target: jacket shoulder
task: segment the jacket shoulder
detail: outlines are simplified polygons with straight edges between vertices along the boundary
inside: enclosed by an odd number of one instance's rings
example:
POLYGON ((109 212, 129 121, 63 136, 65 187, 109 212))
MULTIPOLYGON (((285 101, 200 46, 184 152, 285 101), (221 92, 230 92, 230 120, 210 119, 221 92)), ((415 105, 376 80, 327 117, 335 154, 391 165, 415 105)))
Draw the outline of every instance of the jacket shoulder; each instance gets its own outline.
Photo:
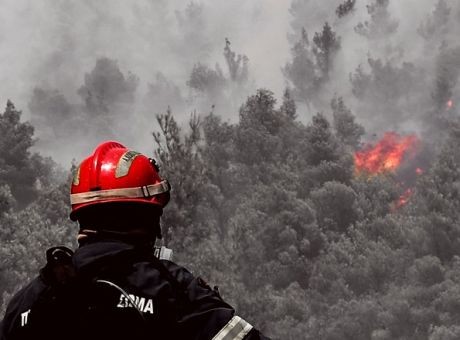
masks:
POLYGON ((7 334, 11 333, 13 329, 24 326, 27 322, 27 317, 33 305, 37 302, 48 287, 39 276, 38 276, 15 294, 9 303, 2 324, 1 332, 2 332, 0 339, 6 338, 7 334))
POLYGON ((180 327, 177 334, 179 338, 200 339, 233 339, 256 340, 270 340, 262 334, 245 320, 235 314, 234 309, 222 299, 218 291, 217 287, 212 288, 207 284, 203 278, 194 276, 189 270, 173 262, 166 260, 161 260, 163 264, 184 290, 186 298, 191 307, 187 308, 187 312, 183 314, 179 322, 180 327))

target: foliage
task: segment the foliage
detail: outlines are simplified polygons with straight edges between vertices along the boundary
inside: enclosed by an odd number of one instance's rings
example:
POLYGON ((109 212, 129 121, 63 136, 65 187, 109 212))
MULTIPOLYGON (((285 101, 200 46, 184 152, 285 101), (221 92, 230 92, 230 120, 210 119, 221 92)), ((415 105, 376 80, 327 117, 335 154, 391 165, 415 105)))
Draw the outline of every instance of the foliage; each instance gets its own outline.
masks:
MULTIPOLYGON (((189 61, 191 72, 187 84, 191 94, 205 99, 207 111, 211 104, 225 104, 226 111, 239 114, 234 123, 215 113, 214 106, 209 114, 201 115, 193 110, 187 127, 176 114, 189 104, 178 86, 159 72, 149 85, 146 100, 155 108, 157 128, 153 135, 155 157, 159 162, 162 175, 172 183, 171 200, 162 217, 163 242, 174 249, 176 261, 221 287, 221 294, 245 317, 275 339, 309 339, 435 340, 460 338, 460 308, 460 124, 455 106, 460 70, 459 48, 442 42, 454 11, 444 0, 440 0, 417 29, 429 49, 439 51, 433 66, 434 78, 418 60, 404 61, 381 57, 379 49, 371 49, 366 64, 358 66, 350 76, 351 98, 333 94, 334 66, 341 49, 350 48, 342 30, 359 2, 330 0, 331 7, 317 1, 293 0, 291 7, 294 28, 298 34, 289 61, 282 70, 288 85, 279 104, 273 91, 261 88, 240 101, 250 82, 248 57, 234 51, 228 38, 223 49, 224 66, 209 67, 201 59, 189 61), (412 195, 405 206, 396 204, 406 188, 399 173, 365 175, 354 172, 353 153, 362 147, 363 138, 372 139, 372 133, 395 128, 408 121, 409 116, 420 120, 424 130, 423 171, 413 180, 412 195), (307 116, 297 109, 297 102, 316 105, 320 98, 331 104, 307 116), (353 113, 373 121, 376 128, 367 134, 353 113), (311 22, 311 27, 322 27, 310 38, 302 27, 311 22), (327 23, 320 14, 327 8, 330 13, 327 23)), ((43 262, 45 248, 59 244, 74 246, 75 226, 68 221, 68 186, 65 176, 52 160, 31 151, 35 141, 33 125, 21 121, 21 114, 9 100, 0 118, 0 307, 2 311, 12 294, 25 282, 35 276, 43 262)), ((44 88, 35 88, 29 105, 33 124, 45 126, 51 119, 55 122, 50 129, 54 135, 71 135, 66 126, 97 130, 98 138, 116 120, 124 124, 131 114, 139 81, 133 74, 123 74, 114 59, 101 58, 87 75, 78 93, 83 102, 82 106, 70 104, 61 92, 44 88)), ((371 0, 367 8, 369 19, 357 25, 354 30, 366 39, 378 43, 396 33, 399 23, 390 14, 390 0, 371 0)), ((200 33, 180 36, 189 42, 194 55, 207 52, 203 5, 192 3, 175 15, 180 28, 191 26, 200 33)))
MULTIPOLYGON (((457 334, 460 267, 458 239, 460 164, 456 150, 460 137, 458 125, 451 125, 449 136, 429 168, 419 179, 414 189, 414 194, 407 206, 396 210, 394 204, 403 190, 391 174, 371 177, 354 175, 353 151, 359 147, 363 130, 340 97, 334 97, 331 103, 333 124, 320 112, 306 125, 296 119, 296 107, 287 89, 279 107, 272 91, 260 89, 240 107, 238 123, 229 124, 213 113, 203 116, 192 113, 187 130, 181 129, 170 109, 156 116, 159 130, 153 134, 162 174, 172 183, 171 201, 163 216, 164 243, 174 248, 177 261, 220 285, 223 296, 261 329, 276 338, 337 339, 426 339, 456 338, 457 334)), ((44 249, 55 244, 73 245, 74 226, 67 219, 67 182, 45 176, 48 169, 44 164, 42 170, 33 172, 42 186, 36 187, 36 199, 27 206, 16 208, 20 198, 13 189, 16 182, 5 181, 0 188, 0 259, 0 283, 3 308, 20 283, 31 279, 43 263, 44 249)), ((29 150, 33 140, 33 128, 19 121, 20 114, 10 102, 2 119, 15 127, 17 153, 4 153, 4 160, 14 164, 35 164, 29 150), (24 159, 15 159, 20 153, 24 159)))
POLYGON ((336 13, 339 18, 341 18, 349 14, 349 13, 354 11, 356 3, 356 0, 347 0, 342 3, 336 8, 336 13))
POLYGON ((295 96, 305 101, 310 101, 319 85, 319 78, 313 55, 311 51, 310 44, 306 31, 302 28, 302 34, 300 39, 294 46, 291 51, 292 57, 292 61, 285 66, 283 70, 284 75, 291 83, 294 89, 295 96))
POLYGON ((367 5, 367 11, 370 17, 370 21, 365 21, 360 23, 355 27, 355 31, 359 34, 367 37, 371 39, 382 38, 386 38, 390 35, 396 32, 399 25, 399 23, 396 19, 392 19, 388 8, 391 0, 374 0, 371 4, 367 5))
POLYGON ((107 58, 102 58, 97 60, 93 70, 85 75, 84 85, 81 86, 78 93, 84 101, 87 110, 89 114, 94 115, 108 114, 112 105, 121 102, 131 102, 134 98, 134 93, 138 85, 138 78, 132 74, 125 77, 114 60, 107 58))
POLYGON ((90 131, 94 131, 96 135, 108 138, 112 138, 113 134, 112 130, 115 125, 118 118, 128 119, 132 117, 131 106, 135 98, 135 93, 138 86, 139 80, 134 74, 129 73, 126 77, 121 71, 116 61, 108 58, 101 58, 96 61, 95 65, 90 73, 85 74, 84 80, 84 84, 78 89, 78 93, 84 103, 84 119, 80 124, 79 128, 84 127, 90 131))
POLYGON ((436 111, 442 113, 446 108, 446 103, 454 97, 454 90, 458 82, 460 74, 460 47, 455 48, 451 48, 443 50, 438 57, 435 84, 434 89, 432 93, 432 97, 436 111))
POLYGON ((194 66, 187 84, 190 88, 202 93, 208 94, 211 98, 215 97, 220 96, 223 89, 225 83, 225 79, 223 75, 222 71, 217 64, 215 70, 208 67, 199 63, 194 66))
POLYGON ((247 94, 250 83, 249 70, 249 58, 243 54, 238 54, 232 50, 230 40, 225 37, 225 46, 223 50, 223 54, 226 68, 222 69, 219 63, 215 64, 214 69, 200 62, 195 63, 186 84, 190 90, 191 99, 195 101, 199 108, 208 110, 209 106, 213 109, 216 107, 224 106, 235 111, 247 94))
POLYGON ((323 31, 315 33, 313 40, 314 45, 313 52, 316 58, 316 62, 321 72, 322 77, 324 81, 329 79, 329 73, 331 69, 332 61, 335 55, 341 47, 340 39, 332 29, 330 25, 326 22, 323 27, 323 31))
POLYGON ((418 114, 421 115, 418 111, 429 105, 429 100, 420 94, 424 92, 423 85, 426 78, 424 71, 412 63, 404 62, 400 65, 393 62, 368 57, 368 72, 364 66, 360 65, 350 77, 353 95, 359 100, 361 108, 365 112, 366 118, 376 121, 377 129, 385 122, 386 124, 385 129, 392 128, 394 125, 402 123, 418 114))
POLYGON ((224 55, 227 65, 229 71, 230 79, 235 82, 240 84, 246 82, 248 79, 248 62, 249 60, 247 56, 238 54, 231 50, 230 46, 231 44, 227 38, 224 50, 224 55))
POLYGON ((74 118, 74 108, 70 105, 65 97, 58 90, 48 90, 40 88, 35 88, 31 99, 29 103, 29 108, 33 116, 32 119, 32 123, 36 126, 42 129, 51 121, 55 122, 51 126, 52 131, 55 136, 61 138, 65 136, 68 130, 70 123, 74 118))
POLYGON ((350 147, 354 150, 356 150, 360 147, 361 139, 365 132, 364 128, 359 124, 355 122, 355 117, 352 113, 350 109, 346 106, 342 97, 335 97, 331 102, 331 106, 333 114, 333 124, 335 132, 339 140, 344 144, 350 147))
POLYGON ((34 143, 33 134, 35 129, 27 122, 20 122, 21 112, 17 110, 12 102, 8 100, 4 113, 0 115, 0 185, 4 188, 8 186, 7 192, 11 190, 11 195, 20 207, 24 207, 37 197, 40 185, 47 185, 50 178, 54 163, 37 154, 33 154, 30 150, 34 143))
POLYGON ((341 47, 341 40, 332 29, 327 21, 323 27, 321 32, 316 32, 313 37, 312 43, 310 43, 306 30, 302 28, 301 36, 294 46, 291 51, 292 57, 292 61, 287 63, 283 69, 283 73, 292 86, 297 100, 303 101, 307 104, 314 100, 320 89, 329 79, 330 72, 332 71, 334 59, 341 47))

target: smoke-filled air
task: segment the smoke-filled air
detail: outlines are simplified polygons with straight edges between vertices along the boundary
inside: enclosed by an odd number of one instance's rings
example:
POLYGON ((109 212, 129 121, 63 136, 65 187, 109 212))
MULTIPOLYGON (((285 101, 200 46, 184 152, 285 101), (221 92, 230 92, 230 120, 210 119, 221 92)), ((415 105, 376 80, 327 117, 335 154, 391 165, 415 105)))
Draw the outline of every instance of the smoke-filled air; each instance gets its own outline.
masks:
POLYGON ((172 183, 171 199, 162 216, 163 244, 173 249, 176 261, 207 280, 245 317, 272 339, 381 340, 460 340, 460 82, 460 2, 456 0, 206 0, 193 2, 160 0, 125 1, 3 0, 0 9, 0 100, 4 108, 0 116, 0 307, 2 315, 10 298, 44 266, 46 248, 56 245, 76 246, 78 225, 69 221, 69 185, 72 172, 100 141, 115 140, 158 160, 161 175, 172 183))

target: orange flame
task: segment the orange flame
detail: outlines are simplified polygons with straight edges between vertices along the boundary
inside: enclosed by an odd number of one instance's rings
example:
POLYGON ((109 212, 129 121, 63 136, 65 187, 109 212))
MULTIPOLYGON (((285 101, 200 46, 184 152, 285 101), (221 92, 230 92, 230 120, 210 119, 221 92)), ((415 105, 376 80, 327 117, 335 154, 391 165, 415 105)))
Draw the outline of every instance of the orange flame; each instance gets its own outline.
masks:
POLYGON ((410 188, 408 188, 399 198, 395 203, 395 207, 396 209, 400 208, 408 203, 409 200, 413 193, 413 190, 410 188))
POLYGON ((356 152, 354 156, 356 173, 360 174, 364 173, 372 175, 388 172, 394 172, 401 164, 405 157, 410 156, 414 156, 419 140, 415 135, 401 136, 394 132, 386 132, 381 140, 374 146, 370 145, 363 150, 356 152))

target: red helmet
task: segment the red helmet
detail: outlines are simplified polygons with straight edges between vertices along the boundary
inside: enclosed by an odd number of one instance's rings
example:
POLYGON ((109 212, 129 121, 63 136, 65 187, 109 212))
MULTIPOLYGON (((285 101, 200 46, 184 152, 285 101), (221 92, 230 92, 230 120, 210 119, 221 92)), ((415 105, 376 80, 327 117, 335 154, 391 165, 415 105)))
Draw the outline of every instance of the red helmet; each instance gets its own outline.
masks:
POLYGON ((91 156, 85 159, 76 170, 72 181, 70 198, 72 206, 70 218, 75 221, 79 210, 89 206, 110 202, 135 202, 154 205, 163 208, 168 203, 170 187, 168 181, 160 178, 157 168, 153 160, 137 152, 129 150, 119 142, 108 141, 99 145, 91 156))

